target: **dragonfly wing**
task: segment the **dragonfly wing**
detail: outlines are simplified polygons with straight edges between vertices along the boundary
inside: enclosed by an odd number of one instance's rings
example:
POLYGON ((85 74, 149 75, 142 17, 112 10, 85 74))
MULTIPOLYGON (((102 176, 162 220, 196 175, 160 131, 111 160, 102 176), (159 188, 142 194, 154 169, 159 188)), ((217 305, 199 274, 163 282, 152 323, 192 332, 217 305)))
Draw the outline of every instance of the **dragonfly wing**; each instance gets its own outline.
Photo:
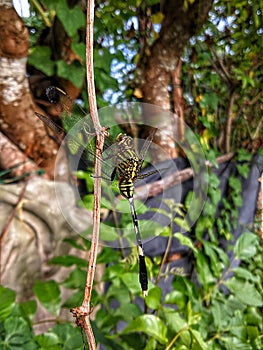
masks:
POLYGON ((35 111, 35 115, 51 129, 57 134, 59 135, 64 133, 63 129, 48 117, 36 112, 35 111))
POLYGON ((79 122, 81 130, 86 134, 90 134, 92 130, 90 118, 87 118, 87 115, 84 110, 79 104, 74 102, 72 99, 66 92, 59 88, 54 86, 51 86, 46 89, 46 94, 49 100, 55 107, 58 113, 62 117, 62 121, 65 128, 68 132, 72 128, 79 122))
MULTIPOLYGON (((67 137, 67 144, 69 148, 70 149, 74 150, 74 155, 81 155, 82 159, 87 166, 88 164, 87 157, 83 154, 84 150, 86 153, 86 146, 80 142, 75 139, 74 137, 69 134, 65 137, 67 137)), ((35 115, 43 122, 52 130, 57 134, 59 135, 63 135, 64 131, 62 127, 61 127, 48 117, 36 112, 35 111, 35 115)))
POLYGON ((144 160, 148 150, 157 131, 157 128, 152 128, 152 129, 149 134, 149 135, 145 141, 140 152, 140 156, 141 166, 144 160))
MULTIPOLYGON (((103 178, 111 179, 110 173, 114 172, 114 164, 111 164, 110 159, 106 162, 104 158, 96 156, 95 149, 92 149, 91 144, 88 144, 82 140, 80 138, 76 131, 73 136, 71 133, 66 135, 65 142, 69 150, 75 158, 81 158, 84 164, 88 168, 91 164, 88 160, 88 154, 91 155, 93 161, 95 157, 99 158, 102 163, 102 171, 105 176, 103 178), (108 170, 112 167, 112 171, 108 170)), ((55 122, 48 117, 36 112, 35 111, 35 115, 43 122, 52 130, 59 135, 65 135, 64 129, 55 122)), ((115 172, 116 174, 116 169, 115 172)))

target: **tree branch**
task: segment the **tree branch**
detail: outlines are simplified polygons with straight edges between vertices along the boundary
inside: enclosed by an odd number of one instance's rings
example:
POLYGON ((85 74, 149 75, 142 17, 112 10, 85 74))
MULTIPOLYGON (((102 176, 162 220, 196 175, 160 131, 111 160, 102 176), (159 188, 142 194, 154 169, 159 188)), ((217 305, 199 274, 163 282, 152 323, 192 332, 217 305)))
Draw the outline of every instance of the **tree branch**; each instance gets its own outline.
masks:
MULTIPOLYGON (((135 199, 142 200, 148 197, 153 197, 166 190, 176 185, 188 180, 194 176, 194 170, 190 167, 177 172, 172 174, 168 176, 163 179, 138 187, 136 187, 136 193, 134 197, 135 199)), ((216 158, 217 164, 220 164, 227 161, 233 158, 234 154, 233 153, 229 153, 216 158)), ((212 167, 212 164, 208 161, 205 162, 208 167, 212 167)))

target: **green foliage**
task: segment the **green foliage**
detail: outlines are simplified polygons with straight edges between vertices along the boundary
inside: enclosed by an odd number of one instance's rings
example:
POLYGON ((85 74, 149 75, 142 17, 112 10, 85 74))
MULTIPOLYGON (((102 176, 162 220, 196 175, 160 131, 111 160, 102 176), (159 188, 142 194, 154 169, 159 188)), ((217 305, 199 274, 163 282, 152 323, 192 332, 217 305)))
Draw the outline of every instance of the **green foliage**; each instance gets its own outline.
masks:
POLYGON ((54 75, 55 71, 55 62, 51 60, 51 51, 50 47, 46 46, 36 46, 30 51, 30 55, 28 59, 28 63, 41 71, 48 76, 50 76, 54 75))
MULTIPOLYGON (((263 264, 262 246, 257 235, 246 229, 233 246, 229 242, 229 249, 234 253, 231 260, 219 243, 220 237, 230 237, 236 211, 240 204, 240 200, 236 200, 242 190, 237 177, 230 178, 230 192, 220 217, 216 219, 215 214, 218 203, 218 179, 214 174, 210 174, 209 191, 209 201, 197 223, 196 232, 196 241, 177 233, 173 235, 170 228, 164 230, 163 235, 169 238, 175 237, 183 244, 188 246, 192 252, 199 286, 194 283, 186 276, 178 275, 164 267, 163 263, 156 258, 154 264, 147 258, 147 268, 151 277, 149 293, 144 300, 145 306, 144 312, 135 302, 141 294, 138 278, 137 253, 133 248, 124 258, 123 252, 104 246, 98 257, 97 264, 107 265, 102 278, 109 287, 100 295, 93 291, 92 303, 100 306, 92 325, 98 343, 104 344, 107 349, 139 349, 154 350, 162 349, 217 350, 238 348, 253 350, 260 350, 263 331, 261 315, 263 304, 262 272, 263 264), (164 280, 173 276, 170 292, 165 295, 158 285, 161 276, 164 280), (205 236, 209 234, 210 240, 205 236)), ((24 344, 30 349, 82 349, 82 338, 79 330, 68 323, 61 323, 60 318, 61 307, 70 308, 81 304, 86 277, 86 266, 87 262, 77 256, 66 255, 52 259, 52 264, 74 268, 62 284, 58 285, 55 281, 35 282, 34 293, 40 304, 52 314, 57 324, 45 333, 35 336, 32 328, 36 304, 33 300, 25 303, 15 303, 15 293, 6 288, 0 287, 1 302, 0 307, 0 343, 3 349, 17 349, 24 344), (60 290, 62 286, 72 292, 71 297, 62 306, 60 290)), ((174 205, 171 201, 166 201, 171 213, 161 212, 172 217, 176 214, 177 224, 185 221, 179 220, 184 214, 183 207, 174 205)), ((89 248, 90 244, 83 238, 79 240, 67 239, 68 244, 82 252, 89 248)), ((242 161, 248 160, 247 155, 241 154, 242 161)))
POLYGON ((85 27, 85 14, 84 14, 79 6, 75 6, 74 8, 70 9, 67 4, 66 0, 55 1, 51 0, 44 0, 43 2, 45 3, 49 10, 50 11, 54 11, 59 19, 63 25, 69 37, 73 37, 73 36, 77 31, 79 29, 83 27, 85 27))
MULTIPOLYGON (((215 0, 207 22, 198 36, 192 38, 187 47, 183 59, 182 83, 186 107, 185 118, 189 125, 194 126, 200 137, 202 144, 209 149, 214 148, 225 150, 225 127, 227 121, 231 122, 231 149, 236 150, 245 144, 246 149, 257 149, 260 132, 262 96, 261 92, 262 78, 261 50, 262 44, 262 0, 258 2, 247 0, 241 1, 215 0), (230 103, 233 96, 233 104, 230 103)), ((94 29, 94 55, 96 90, 99 107, 111 102, 135 99, 135 91, 138 86, 136 65, 141 59, 142 54, 146 54, 141 45, 144 40, 150 45, 158 38, 160 28, 164 17, 159 8, 160 1, 150 1, 144 2, 132 0, 125 2, 117 1, 99 1, 96 5, 94 29), (137 29, 141 14, 145 15, 144 20, 148 23, 146 32, 137 29)), ((29 63, 47 75, 69 80, 77 87, 82 87, 85 80, 85 12, 77 5, 70 8, 65 1, 43 0, 43 14, 33 8, 31 17, 25 20, 30 29, 32 45, 30 51, 29 63), (47 23, 53 26, 54 16, 59 19, 69 39, 71 51, 79 57, 70 64, 57 56, 56 48, 51 49, 55 52, 47 52, 47 47, 35 46, 36 39, 47 23)), ((195 0, 184 0, 185 10, 194 5, 195 0)))
POLYGON ((82 86, 84 77, 85 77, 85 71, 83 67, 79 63, 75 61, 70 65, 69 65, 62 60, 60 60, 56 62, 57 72, 58 76, 69 80, 78 88, 82 86))
POLYGON ((1 322, 7 318, 11 313, 14 307, 15 297, 15 292, 4 287, 0 286, 1 308, 0 311, 0 320, 1 322))
POLYGON ((201 138, 202 144, 209 148, 219 147, 221 151, 224 147, 221 142, 226 137, 225 128, 227 122, 232 122, 231 135, 227 135, 231 140, 231 150, 237 150, 245 144, 248 149, 258 148, 256 140, 261 138, 257 124, 262 123, 262 115, 260 111, 262 103, 262 96, 261 92, 262 78, 261 50, 263 37, 262 32, 263 28, 262 21, 262 0, 255 2, 247 0, 241 1, 216 0, 203 31, 189 43, 184 59, 183 74, 183 81, 186 101, 192 106, 190 115, 186 117, 188 122, 193 126, 193 118, 197 118, 196 128, 202 134, 201 138))
MULTIPOLYGON (((230 244, 233 230, 237 226, 238 210, 242 204, 240 176, 247 179, 250 167, 251 154, 241 146, 254 139, 261 120, 262 87, 262 24, 260 20, 263 6, 262 1, 216 0, 208 21, 201 35, 192 39, 185 53, 182 80, 187 108, 191 113, 185 117, 195 127, 207 152, 207 158, 214 166, 217 152, 213 150, 221 147, 219 140, 230 117, 234 126, 231 136, 231 147, 237 151, 238 164, 237 173, 229 178, 228 194, 223 198, 221 212, 217 216, 218 204, 222 197, 217 176, 213 173, 209 174, 208 198, 202 214, 196 223, 194 239, 172 232, 171 227, 163 228, 154 227, 152 231, 169 239, 177 238, 181 244, 190 248, 198 285, 194 283, 189 277, 177 274, 164 265, 161 257, 147 260, 147 267, 151 278, 149 294, 144 300, 145 310, 141 310, 135 301, 142 297, 138 280, 137 251, 133 248, 127 253, 104 246, 98 257, 98 264, 107 266, 102 277, 107 287, 102 295, 93 290, 92 304, 99 306, 92 324, 97 342, 103 344, 107 349, 186 350, 210 349, 214 350, 235 349, 260 350, 262 339, 262 270, 263 266, 262 249, 258 237, 246 227, 235 244, 230 244), (165 295, 159 285, 160 277, 165 281, 172 280, 170 292, 165 295), (232 261, 220 245, 221 238, 228 242, 228 250, 234 252, 232 261), (233 106, 229 115, 231 93, 235 95, 233 106)), ((80 330, 60 319, 60 309, 76 306, 82 302, 87 262, 77 256, 64 255, 53 259, 51 263, 72 269, 69 275, 60 285, 54 281, 36 282, 34 292, 36 299, 53 317, 56 325, 43 334, 35 335, 33 329, 36 300, 16 304, 14 291, 0 287, 0 349, 83 349, 80 330), (62 286, 72 292, 70 298, 62 305, 61 290, 62 286)), ((132 19, 138 15, 137 8, 142 2, 134 0, 128 3, 119 0, 97 2, 94 32, 95 49, 94 53, 96 85, 99 105, 111 100, 116 90, 115 101, 132 98, 133 88, 131 81, 136 81, 134 70, 141 49, 137 31, 130 33, 132 19)), ((48 76, 54 75, 72 81, 75 86, 80 87, 84 81, 85 48, 82 38, 85 24, 84 16, 79 7, 68 8, 66 1, 45 0, 46 10, 45 14, 51 23, 56 13, 71 41, 71 48, 81 59, 69 65, 62 60, 54 60, 50 47, 31 46, 29 63, 48 76)), ((119 238, 120 228, 129 228, 133 235, 130 214, 123 214, 115 223, 118 228, 102 225, 101 239, 107 240, 119 238)), ((184 217, 184 208, 168 202, 170 213, 155 209, 171 219, 171 226, 175 223, 188 230, 184 217)), ((78 240, 67 240, 68 244, 82 253, 89 249, 89 245, 83 237, 78 240)), ((36 12, 26 23, 38 31, 44 27, 44 22, 36 12)), ((159 25, 163 19, 160 14, 147 13, 153 23, 159 25)), ((159 34, 153 25, 147 38, 151 44, 159 34)), ((127 201, 119 201, 117 210, 128 212, 127 201)), ((87 196, 82 204, 91 209, 93 196, 87 196)), ((91 178, 82 172, 82 176, 92 188, 91 178)), ((104 202, 105 207, 112 207, 112 198, 104 202)), ((187 0, 184 2, 186 10, 194 1, 187 0)), ((155 5, 159 1, 151 0, 147 5, 155 5)), ((36 33, 31 43, 36 43, 36 33)), ((146 209, 140 206, 142 213, 146 209)))
POLYGON ((54 281, 49 281, 45 282, 39 281, 35 283, 34 288, 34 292, 35 294, 42 306, 55 316, 58 316, 61 306, 61 299, 60 290, 56 282, 54 281))

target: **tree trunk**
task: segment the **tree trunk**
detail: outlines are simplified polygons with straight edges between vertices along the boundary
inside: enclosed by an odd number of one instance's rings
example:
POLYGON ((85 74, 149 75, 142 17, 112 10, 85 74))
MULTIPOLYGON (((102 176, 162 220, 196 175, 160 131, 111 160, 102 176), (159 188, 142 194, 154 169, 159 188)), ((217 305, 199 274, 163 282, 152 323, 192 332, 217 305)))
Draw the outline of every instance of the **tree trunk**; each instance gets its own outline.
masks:
MULTIPOLYGON (((1 14, 0 21, 0 130, 15 146, 10 154, 11 148, 3 146, 3 138, 1 145, 0 163, 7 167, 14 165, 21 156, 18 151, 22 151, 28 159, 36 161, 37 165, 44 169, 49 176, 53 176, 54 163, 58 147, 56 143, 48 137, 44 125, 35 117, 34 112, 40 109, 34 104, 30 91, 26 70, 29 42, 29 33, 23 22, 15 11, 12 5, 12 1, 6 1, 0 0, 0 10, 1 14)), ((30 161, 26 166, 26 171, 33 171, 38 167, 30 161)))
MULTIPOLYGON (((172 140, 178 137, 182 133, 183 111, 183 101, 181 93, 178 93, 178 86, 175 92, 176 86, 173 86, 173 100, 174 110, 172 108, 170 94, 167 87, 172 83, 180 81, 180 59, 189 40, 192 36, 197 34, 207 19, 208 13, 212 6, 214 0, 196 0, 192 2, 187 2, 187 8, 185 0, 164 0, 162 6, 162 10, 164 17, 158 39, 153 44, 148 51, 144 49, 145 55, 142 56, 138 65, 139 79, 142 83, 140 88, 143 98, 143 102, 158 106, 167 111, 173 111, 178 118, 176 124, 176 130, 174 130, 174 122, 170 127, 166 126, 166 130, 159 136, 157 141, 171 158, 175 155, 175 146, 172 140)), ((152 115, 148 112, 145 116, 145 123, 151 125, 151 121, 152 115)))

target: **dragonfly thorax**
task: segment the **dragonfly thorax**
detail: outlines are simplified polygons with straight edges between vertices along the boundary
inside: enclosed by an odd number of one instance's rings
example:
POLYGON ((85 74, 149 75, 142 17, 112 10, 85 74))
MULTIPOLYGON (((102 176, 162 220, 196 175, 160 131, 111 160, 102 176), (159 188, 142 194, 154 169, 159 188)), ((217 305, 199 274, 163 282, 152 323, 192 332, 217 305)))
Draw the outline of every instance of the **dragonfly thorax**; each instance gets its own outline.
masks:
POLYGON ((141 162, 135 150, 133 140, 132 138, 124 134, 119 134, 116 139, 117 150, 116 159, 117 164, 116 167, 119 179, 119 188, 122 195, 126 198, 132 198, 134 191, 134 186, 133 184, 138 176, 141 169, 141 162))

